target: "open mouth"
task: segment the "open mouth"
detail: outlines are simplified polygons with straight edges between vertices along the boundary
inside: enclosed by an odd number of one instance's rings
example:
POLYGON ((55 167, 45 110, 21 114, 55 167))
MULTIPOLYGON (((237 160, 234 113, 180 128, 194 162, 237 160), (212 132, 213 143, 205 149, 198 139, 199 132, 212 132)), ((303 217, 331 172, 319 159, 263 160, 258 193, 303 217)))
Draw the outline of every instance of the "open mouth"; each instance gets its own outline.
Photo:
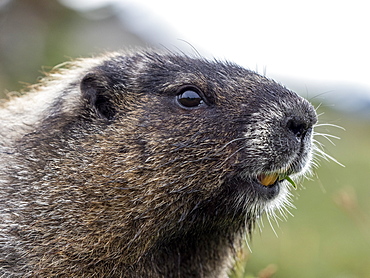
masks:
POLYGON ((281 173, 275 172, 277 173, 259 174, 257 177, 258 182, 262 185, 267 187, 271 187, 276 184, 276 183, 281 181, 286 180, 296 189, 297 187, 295 183, 289 176, 287 173, 281 173))

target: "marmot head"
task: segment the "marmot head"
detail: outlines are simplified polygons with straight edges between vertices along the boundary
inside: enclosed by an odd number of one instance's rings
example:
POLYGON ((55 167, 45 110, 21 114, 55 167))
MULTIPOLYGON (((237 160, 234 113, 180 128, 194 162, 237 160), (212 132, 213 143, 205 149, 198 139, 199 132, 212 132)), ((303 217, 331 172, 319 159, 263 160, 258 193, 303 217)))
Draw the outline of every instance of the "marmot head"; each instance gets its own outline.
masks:
MULTIPOLYGON (((18 171, 18 175, 27 175, 29 183, 23 187, 27 194, 21 195, 29 198, 28 221, 42 232, 48 226, 47 236, 57 234, 64 239, 72 238, 73 244, 68 245, 80 257, 92 258, 94 253, 99 261, 104 253, 109 258, 118 256, 129 262, 134 262, 150 249, 186 235, 196 239, 199 234, 208 235, 218 241, 219 235, 232 241, 233 235, 251 230, 256 219, 264 212, 282 209, 289 204, 289 180, 300 176, 309 169, 311 160, 313 127, 317 120, 314 108, 305 100, 276 82, 231 63, 214 61, 174 54, 158 54, 144 52, 130 55, 113 54, 94 61, 94 66, 83 67, 72 81, 70 72, 62 91, 46 110, 47 114, 19 145, 23 152, 20 161, 27 157, 28 170, 18 171), (33 211, 45 211, 46 206, 48 211, 37 216, 33 211), (44 200, 36 203, 32 200, 44 200)), ((51 236, 50 246, 57 242, 51 236)))
POLYGON ((161 215, 172 223, 162 223, 172 227, 181 222, 198 223, 205 225, 227 225, 231 222, 246 223, 245 218, 250 218, 251 222, 264 211, 283 206, 288 202, 289 183, 286 179, 295 178, 309 169, 311 159, 313 127, 317 120, 314 108, 305 100, 293 92, 265 77, 231 63, 189 57, 173 54, 162 55, 158 54, 142 53, 133 55, 111 57, 85 75, 80 84, 82 105, 80 118, 84 126, 99 126, 100 135, 93 136, 101 148, 100 161, 96 164, 101 170, 94 167, 94 173, 99 174, 100 184, 113 190, 127 201, 144 206, 136 212, 143 217, 153 214, 161 215), (102 170, 102 159, 106 163, 102 170))

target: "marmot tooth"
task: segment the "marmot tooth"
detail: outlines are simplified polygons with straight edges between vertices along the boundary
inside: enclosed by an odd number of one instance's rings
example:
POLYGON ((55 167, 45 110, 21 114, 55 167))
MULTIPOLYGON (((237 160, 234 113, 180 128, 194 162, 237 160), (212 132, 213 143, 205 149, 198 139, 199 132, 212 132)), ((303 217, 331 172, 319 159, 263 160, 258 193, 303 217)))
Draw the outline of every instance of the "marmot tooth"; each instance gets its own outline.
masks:
POLYGON ((265 186, 270 186, 274 184, 277 180, 279 176, 279 174, 277 173, 274 173, 270 174, 260 174, 258 175, 258 179, 261 184, 265 186))

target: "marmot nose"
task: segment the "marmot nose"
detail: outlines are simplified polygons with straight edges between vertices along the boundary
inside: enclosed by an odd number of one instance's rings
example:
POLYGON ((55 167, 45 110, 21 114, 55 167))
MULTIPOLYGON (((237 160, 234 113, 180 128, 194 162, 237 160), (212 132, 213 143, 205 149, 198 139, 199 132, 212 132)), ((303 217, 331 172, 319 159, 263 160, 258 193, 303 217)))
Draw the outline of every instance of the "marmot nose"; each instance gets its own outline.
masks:
POLYGON ((308 131, 311 130, 316 121, 311 120, 310 118, 296 117, 291 117, 287 119, 286 124, 286 129, 297 138, 300 139, 304 138, 308 131))

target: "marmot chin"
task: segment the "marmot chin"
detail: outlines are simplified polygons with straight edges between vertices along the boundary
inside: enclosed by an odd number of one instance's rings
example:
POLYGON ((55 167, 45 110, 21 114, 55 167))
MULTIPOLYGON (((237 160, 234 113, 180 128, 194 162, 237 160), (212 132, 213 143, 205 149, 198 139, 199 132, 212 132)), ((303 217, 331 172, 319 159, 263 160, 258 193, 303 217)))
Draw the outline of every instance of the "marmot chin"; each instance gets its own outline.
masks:
POLYGON ((150 50, 134 53, 112 53, 96 58, 78 60, 51 74, 24 96, 12 98, 0 106, 0 277, 226 277, 235 253, 244 236, 253 229, 255 221, 262 214, 284 209, 289 203, 290 182, 309 170, 312 154, 313 127, 317 120, 315 110, 306 100, 272 80, 232 63, 172 53, 159 53, 150 50))

